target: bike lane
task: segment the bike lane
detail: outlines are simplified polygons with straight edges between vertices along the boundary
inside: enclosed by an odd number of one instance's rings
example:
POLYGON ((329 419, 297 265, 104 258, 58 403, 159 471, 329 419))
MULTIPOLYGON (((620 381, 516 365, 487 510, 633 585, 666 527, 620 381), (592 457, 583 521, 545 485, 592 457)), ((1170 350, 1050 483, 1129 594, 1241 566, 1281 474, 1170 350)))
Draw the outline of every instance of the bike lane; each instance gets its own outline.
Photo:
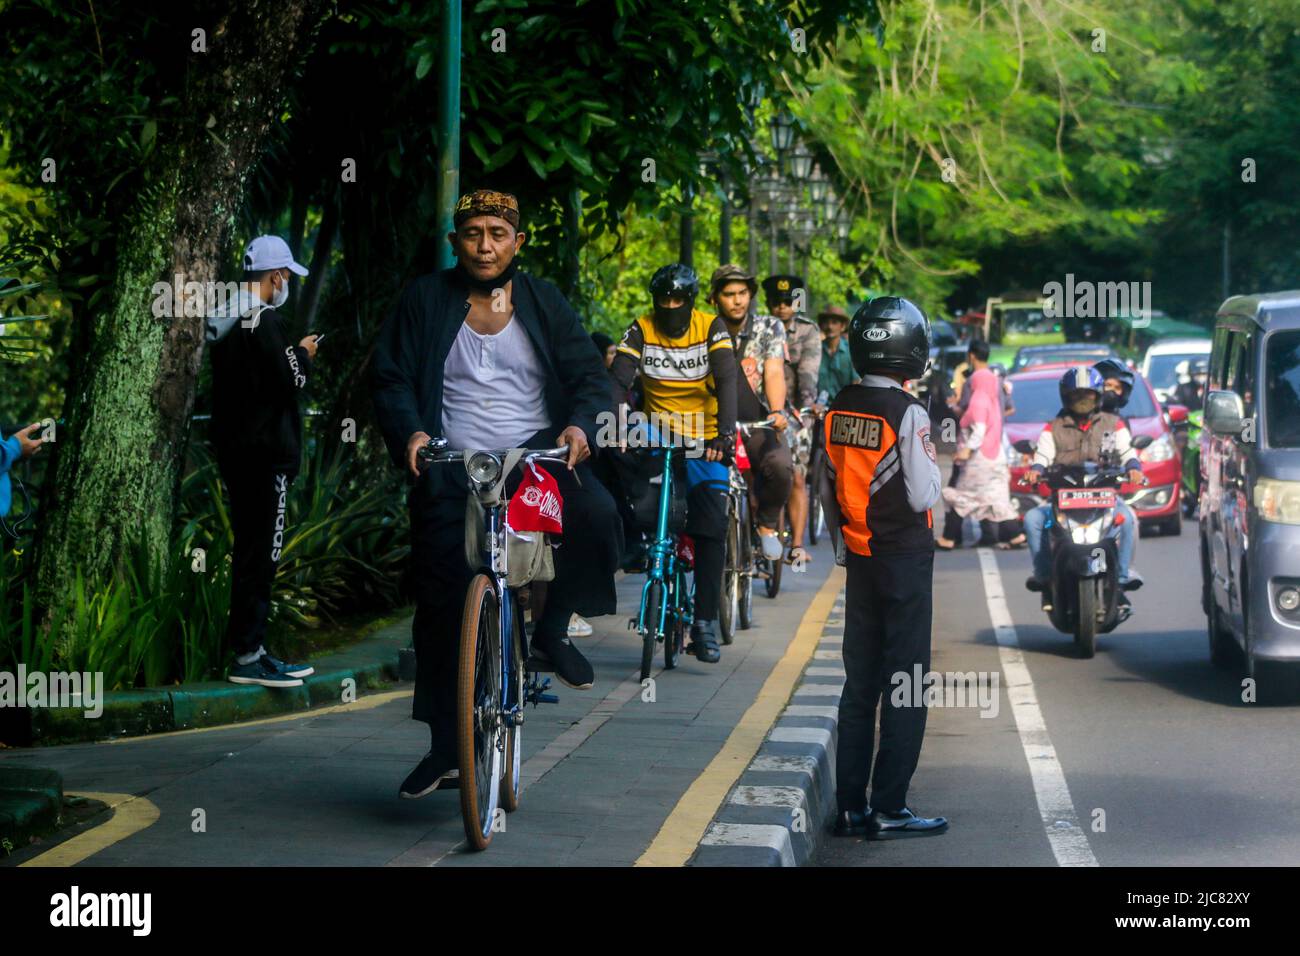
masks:
POLYGON ((397 786, 427 748, 426 727, 411 720, 409 684, 341 707, 225 727, 101 743, 5 752, 0 760, 52 768, 63 774, 65 792, 117 795, 110 802, 142 808, 143 827, 104 827, 108 813, 61 835, 62 842, 16 853, 10 863, 78 863, 85 866, 352 865, 631 865, 645 852, 683 795, 713 761, 791 643, 806 610, 834 564, 824 543, 802 574, 785 573, 779 598, 769 600, 756 588, 754 628, 739 632, 716 666, 685 657, 673 672, 656 671, 652 696, 639 684, 639 639, 626 626, 640 596, 641 575, 620 578, 619 614, 593 619, 594 635, 577 643, 595 667, 596 683, 589 693, 558 687, 560 702, 530 710, 524 732, 525 790, 519 812, 503 817, 504 827, 484 854, 465 852, 457 791, 439 791, 417 802, 398 799, 397 786))

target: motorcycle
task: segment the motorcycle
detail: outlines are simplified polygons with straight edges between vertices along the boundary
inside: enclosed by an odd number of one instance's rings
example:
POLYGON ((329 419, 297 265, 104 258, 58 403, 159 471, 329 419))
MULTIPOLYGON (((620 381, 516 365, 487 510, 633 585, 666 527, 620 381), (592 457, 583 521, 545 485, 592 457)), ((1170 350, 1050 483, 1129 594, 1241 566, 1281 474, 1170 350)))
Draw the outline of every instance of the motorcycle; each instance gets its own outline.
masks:
POLYGON ((1182 469, 1181 486, 1181 501, 1184 517, 1191 518, 1195 515, 1199 503, 1200 481, 1200 444, 1203 422, 1203 410, 1197 409, 1189 413, 1184 434, 1180 436, 1180 443, 1182 469))
MULTIPOLYGON (((1072 635, 1080 658, 1094 657, 1097 634, 1110 632, 1128 617, 1132 609, 1119 601, 1120 589, 1118 577, 1119 493, 1128 473, 1115 462, 1099 464, 1090 462, 1083 465, 1050 465, 1044 472, 1040 483, 1048 487, 1052 511, 1046 530, 1051 556, 1049 620, 1058 631, 1072 635)), ((1035 445, 1024 440, 1014 443, 1017 451, 1032 455, 1035 445)), ((1137 436, 1133 445, 1140 449, 1150 444, 1150 436, 1137 436)))

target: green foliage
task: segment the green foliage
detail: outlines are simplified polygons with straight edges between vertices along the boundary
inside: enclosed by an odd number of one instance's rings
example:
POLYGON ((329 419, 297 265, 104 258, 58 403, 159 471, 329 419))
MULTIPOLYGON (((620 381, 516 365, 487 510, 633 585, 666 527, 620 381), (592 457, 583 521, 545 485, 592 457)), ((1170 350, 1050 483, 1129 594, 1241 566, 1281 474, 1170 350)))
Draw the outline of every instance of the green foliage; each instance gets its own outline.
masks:
MULTIPOLYGON (((229 612, 232 534, 215 462, 200 448, 182 487, 182 507, 174 537, 176 558, 164 578, 157 561, 138 549, 113 574, 91 582, 76 574, 70 595, 56 607, 47 631, 35 619, 28 557, 8 549, 0 555, 0 664, 23 662, 31 669, 103 671, 106 687, 160 686, 177 680, 195 681, 219 676, 227 663, 224 636, 229 612), (196 547, 204 550, 202 567, 196 563, 196 547)), ((356 459, 337 447, 331 452, 318 442, 291 493, 288 521, 290 532, 273 589, 271 625, 281 634, 317 627, 344 614, 377 613, 401 602, 398 583, 407 552, 404 499, 397 478, 376 479, 359 468, 356 459)))
MULTIPOLYGON (((1142 138, 1163 134, 1160 114, 1132 109, 1123 99, 1139 70, 1149 74, 1144 82, 1182 88, 1187 76, 1143 50, 1139 66, 1121 6, 1105 2, 1022 4, 1009 0, 975 4, 960 0, 894 0, 883 4, 884 43, 862 29, 846 31, 834 62, 811 76, 808 90, 797 90, 798 113, 834 159, 842 176, 852 184, 860 206, 852 236, 866 255, 871 280, 933 302, 947 297, 981 269, 981 260, 1003 247, 1067 236, 1075 248, 1132 247, 1159 215, 1138 183, 1144 172, 1142 138), (1108 53, 1093 52, 1092 29, 1109 29, 1108 53)), ((1032 257, 1021 283, 1033 287, 1064 271, 1061 262, 1032 257)))

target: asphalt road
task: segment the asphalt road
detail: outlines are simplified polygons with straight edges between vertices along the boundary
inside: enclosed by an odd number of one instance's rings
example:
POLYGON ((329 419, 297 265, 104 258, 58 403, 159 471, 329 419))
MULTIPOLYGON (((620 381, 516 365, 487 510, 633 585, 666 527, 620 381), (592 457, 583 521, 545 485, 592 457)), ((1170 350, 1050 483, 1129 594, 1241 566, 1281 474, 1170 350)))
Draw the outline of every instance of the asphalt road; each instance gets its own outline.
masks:
MULTIPOLYGON (((653 701, 645 700, 637 676, 639 646, 625 625, 638 597, 641 577, 621 581, 621 614, 595 620, 596 635, 579 643, 596 666, 597 686, 585 694, 560 688, 561 704, 530 712, 525 731, 524 801, 485 854, 464 852, 457 793, 441 791, 417 802, 397 799, 397 785, 427 746, 424 727, 409 720, 409 686, 364 699, 346 708, 154 738, 0 753, 0 761, 59 769, 67 790, 122 802, 110 824, 86 829, 62 844, 21 850, 7 862, 74 862, 84 866, 341 865, 633 865, 651 848, 693 846, 689 821, 687 792, 726 794, 725 745, 746 721, 801 625, 817 625, 809 605, 816 593, 838 589, 824 543, 805 575, 786 574, 784 593, 775 601, 755 597, 759 621, 711 667, 688 659, 674 672, 657 674, 653 701)), ((1275 865, 1300 863, 1300 745, 1296 745, 1300 706, 1270 707, 1240 702, 1240 675, 1210 668, 1196 580, 1194 525, 1182 537, 1142 539, 1136 562, 1149 583, 1134 595, 1136 616, 1100 641, 1094 660, 1076 659, 1070 638, 1053 630, 1024 586, 1028 553, 965 550, 937 555, 933 670, 976 673, 997 679, 997 693, 973 706, 934 707, 909 802, 918 813, 947 815, 953 828, 941 837, 882 844, 827 838, 814 862, 821 865, 1275 865)), ((748 728, 760 740, 768 725, 748 728)))
POLYGON ((1066 852, 1089 854, 1100 866, 1296 865, 1300 860, 1300 742, 1300 706, 1273 707, 1241 702, 1241 673, 1216 671, 1210 664, 1197 577, 1195 524, 1189 524, 1181 537, 1141 538, 1135 562, 1148 584, 1132 595, 1136 615, 1100 641, 1095 659, 1076 659, 1069 637, 1054 631, 1023 583, 1030 569, 1027 551, 981 553, 994 559, 1044 732, 1024 726, 1033 711, 1016 715, 1010 705, 1005 661, 994 631, 978 550, 937 554, 933 670, 998 672, 1001 704, 996 716, 981 717, 975 708, 931 708, 924 749, 909 800, 916 813, 948 816, 951 831, 939 837, 884 843, 828 838, 816 860, 819 865, 1058 865, 1049 834, 1055 829, 1066 852), (1063 779, 1073 813, 1040 813, 1039 797, 1060 798, 1052 777, 1063 779), (1030 760, 1050 771, 1036 793, 1030 760), (1056 760, 1042 751, 1049 741, 1056 760))

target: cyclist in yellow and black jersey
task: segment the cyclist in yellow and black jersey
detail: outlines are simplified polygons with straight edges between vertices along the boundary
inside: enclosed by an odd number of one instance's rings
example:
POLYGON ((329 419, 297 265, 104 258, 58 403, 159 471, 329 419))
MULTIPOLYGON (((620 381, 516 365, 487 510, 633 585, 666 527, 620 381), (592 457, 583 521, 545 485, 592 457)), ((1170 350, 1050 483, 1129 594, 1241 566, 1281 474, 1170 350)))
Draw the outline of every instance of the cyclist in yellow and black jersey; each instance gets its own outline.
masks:
POLYGON ((717 622, 724 558, 728 477, 727 463, 734 453, 737 391, 737 366, 730 335, 722 319, 693 308, 700 284, 694 271, 680 262, 657 270, 650 283, 654 311, 632 322, 620 342, 610 372, 614 380, 616 405, 639 374, 643 396, 641 412, 654 417, 660 433, 667 428, 689 442, 685 465, 687 496, 686 531, 695 541, 695 602, 691 649, 699 661, 713 663, 720 659, 717 622))

